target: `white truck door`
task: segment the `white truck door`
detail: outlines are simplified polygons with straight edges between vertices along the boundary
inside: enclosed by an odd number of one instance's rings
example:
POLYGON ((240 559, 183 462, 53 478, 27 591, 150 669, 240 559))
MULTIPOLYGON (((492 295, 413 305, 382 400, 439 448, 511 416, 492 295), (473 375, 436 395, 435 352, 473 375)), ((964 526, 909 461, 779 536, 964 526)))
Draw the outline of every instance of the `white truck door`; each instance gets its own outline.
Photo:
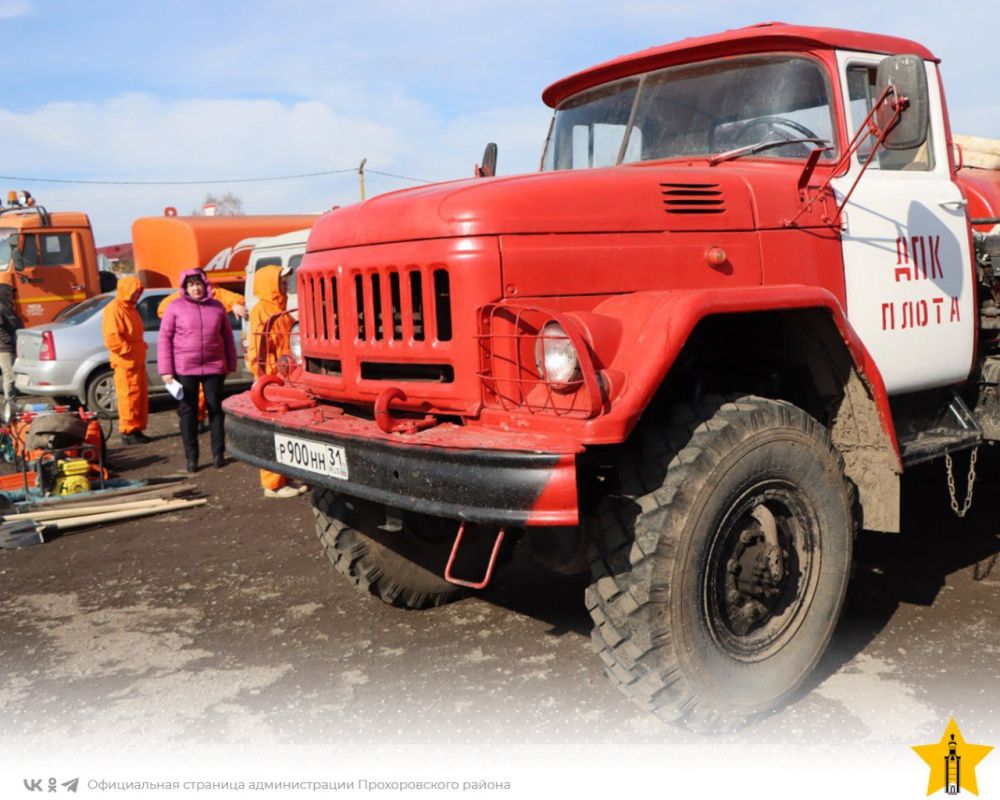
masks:
MULTIPOLYGON (((964 200, 950 173, 937 68, 926 61, 931 120, 927 145, 911 151, 880 151, 860 180, 845 210, 842 241, 848 317, 877 364, 889 394, 898 394, 961 382, 972 368, 976 320, 974 272, 964 200)), ((874 71, 883 55, 838 52, 838 63, 850 130, 857 130, 874 101, 874 71)), ((870 149, 863 145, 846 174, 832 182, 840 201, 853 184, 870 149)))

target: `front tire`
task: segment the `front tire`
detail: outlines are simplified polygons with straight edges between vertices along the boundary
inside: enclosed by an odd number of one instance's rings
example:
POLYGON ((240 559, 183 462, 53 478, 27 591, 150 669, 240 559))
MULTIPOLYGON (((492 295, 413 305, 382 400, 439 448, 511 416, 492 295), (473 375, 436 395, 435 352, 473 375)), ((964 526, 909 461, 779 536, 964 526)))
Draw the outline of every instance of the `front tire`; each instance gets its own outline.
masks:
POLYGON ((592 637, 612 681, 630 698, 662 718, 704 732, 730 730, 784 703, 812 672, 830 640, 843 605, 851 564, 853 539, 852 492, 844 476, 842 459, 832 446, 826 429, 801 409, 781 401, 744 396, 732 402, 710 400, 695 409, 676 409, 670 422, 650 424, 638 434, 636 447, 624 457, 619 469, 619 491, 604 498, 598 515, 597 550, 586 600, 595 624, 592 637))
POLYGON ((394 606, 410 609, 421 609, 439 606, 463 597, 463 590, 442 577, 452 538, 444 535, 441 521, 410 514, 403 516, 404 528, 397 532, 388 532, 378 527, 385 522, 385 509, 378 504, 323 489, 314 491, 313 504, 317 532, 322 548, 333 567, 359 588, 394 606))

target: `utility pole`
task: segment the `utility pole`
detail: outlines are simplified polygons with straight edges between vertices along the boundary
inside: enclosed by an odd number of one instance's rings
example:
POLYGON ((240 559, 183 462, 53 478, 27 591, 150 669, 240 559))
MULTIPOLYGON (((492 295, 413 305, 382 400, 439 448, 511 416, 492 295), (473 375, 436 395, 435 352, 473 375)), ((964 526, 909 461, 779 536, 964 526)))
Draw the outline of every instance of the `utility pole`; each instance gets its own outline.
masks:
POLYGON ((367 158, 363 158, 360 163, 358 171, 360 184, 360 198, 362 202, 366 199, 365 191, 364 170, 367 158))

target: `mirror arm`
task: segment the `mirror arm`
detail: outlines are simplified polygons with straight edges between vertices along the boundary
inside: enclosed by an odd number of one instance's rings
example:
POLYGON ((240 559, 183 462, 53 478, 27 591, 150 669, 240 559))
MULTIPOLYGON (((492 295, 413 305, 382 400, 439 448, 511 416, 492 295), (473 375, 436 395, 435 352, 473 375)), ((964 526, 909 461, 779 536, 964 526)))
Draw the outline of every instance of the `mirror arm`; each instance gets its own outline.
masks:
POLYGON ((896 87, 890 84, 880 95, 848 144, 842 157, 830 171, 828 176, 809 198, 805 197, 806 184, 819 158, 818 151, 814 151, 807 162, 798 183, 801 207, 796 216, 789 220, 782 220, 784 227, 794 227, 798 219, 812 208, 816 201, 825 196, 833 179, 848 165, 863 143, 865 136, 870 135, 875 136, 875 142, 858 175, 832 217, 823 216, 823 221, 832 226, 838 225, 844 209, 852 194, 888 134, 896 124, 908 103, 907 98, 897 93, 896 87), (886 102, 892 102, 892 115, 884 128, 880 129, 875 121, 877 113, 886 102))

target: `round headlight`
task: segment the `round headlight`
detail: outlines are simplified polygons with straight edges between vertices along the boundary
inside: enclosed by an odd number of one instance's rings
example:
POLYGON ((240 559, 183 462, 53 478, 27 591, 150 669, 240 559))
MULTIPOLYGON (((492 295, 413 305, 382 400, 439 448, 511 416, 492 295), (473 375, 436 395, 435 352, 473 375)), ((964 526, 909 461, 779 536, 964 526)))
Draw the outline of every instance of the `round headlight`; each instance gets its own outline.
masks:
POLYGON ((301 363, 302 359, 301 338, 300 336, 298 323, 295 323, 290 330, 289 339, 289 352, 292 358, 297 362, 301 363))
POLYGON ((535 357, 536 365, 540 377, 552 384, 566 384, 579 380, 582 375, 576 350, 563 327, 555 321, 549 321, 541 330, 535 344, 535 357))

